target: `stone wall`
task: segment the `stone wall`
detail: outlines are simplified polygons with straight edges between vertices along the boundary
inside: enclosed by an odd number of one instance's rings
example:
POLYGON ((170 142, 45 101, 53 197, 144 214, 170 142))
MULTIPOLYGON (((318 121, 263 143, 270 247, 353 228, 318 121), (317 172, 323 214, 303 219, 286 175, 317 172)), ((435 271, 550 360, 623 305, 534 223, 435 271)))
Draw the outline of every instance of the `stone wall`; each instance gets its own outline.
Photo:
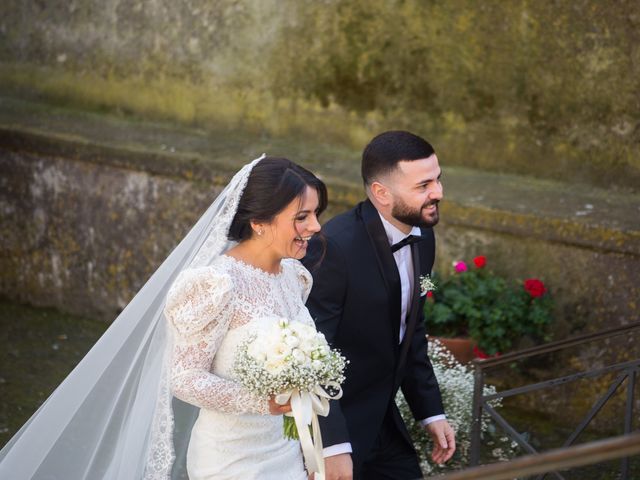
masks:
POLYGON ((22 151, 18 152, 2 150, 0 156, 2 221, 2 239, 0 263, 0 291, 3 296, 41 306, 54 306, 64 311, 111 321, 127 303, 192 225, 221 189, 218 184, 203 185, 183 179, 92 162, 22 151))
MULTIPOLYGON (((205 163, 184 155, 179 160, 175 155, 132 150, 0 128, 0 294, 10 299, 39 306, 52 306, 67 312, 112 321, 221 191, 238 167, 229 163, 205 163)), ((354 193, 337 186, 332 188, 332 204, 325 214, 330 216, 354 201, 354 193)), ((161 129, 165 142, 169 136, 161 129)), ((258 154, 247 154, 251 159, 258 154)))
MULTIPOLYGON (((0 294, 37 305, 52 305, 74 313, 112 319, 215 197, 237 166, 223 163, 203 163, 154 153, 94 144, 16 130, 0 130, 0 152, 2 227, 0 294)), ((572 218, 544 217, 544 200, 558 214, 554 190, 534 190, 524 182, 508 191, 510 183, 487 174, 451 171, 447 179, 446 201, 442 205, 442 221, 437 228, 438 242, 437 270, 446 274, 454 260, 470 259, 475 255, 486 255, 492 269, 512 279, 540 277, 555 295, 558 321, 555 327, 556 337, 640 321, 640 233, 632 227, 635 206, 619 199, 618 208, 632 217, 625 219, 620 212, 584 224, 572 218), (517 198, 528 214, 509 210, 517 198), (494 190, 492 201, 479 186, 485 184, 485 191, 494 190), (531 206, 539 196, 537 211, 531 206)), ((363 196, 358 184, 326 175, 330 187, 331 207, 325 218, 352 205, 363 196)), ((602 200, 595 213, 607 215, 607 206, 602 200)), ((322 174, 331 167, 313 167, 322 174)))
POLYGON ((390 128, 408 128, 428 137, 440 151, 446 151, 450 164, 633 189, 640 180, 640 102, 640 3, 632 0, 609 2, 582 0, 569 2, 516 0, 508 2, 461 0, 446 2, 396 2, 385 0, 329 0, 308 3, 297 0, 222 0, 154 1, 86 0, 4 0, 0 5, 0 91, 98 110, 130 112, 143 117, 169 119, 181 124, 249 128, 270 134, 295 133, 359 148, 375 133, 390 128))

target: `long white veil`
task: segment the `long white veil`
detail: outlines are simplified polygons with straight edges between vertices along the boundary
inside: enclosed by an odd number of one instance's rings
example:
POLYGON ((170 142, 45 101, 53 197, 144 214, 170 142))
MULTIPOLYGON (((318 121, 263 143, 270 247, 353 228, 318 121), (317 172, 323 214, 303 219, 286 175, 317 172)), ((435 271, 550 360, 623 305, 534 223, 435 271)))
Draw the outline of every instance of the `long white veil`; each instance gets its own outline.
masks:
POLYGON ((39 479, 48 480, 148 479, 153 480, 182 478, 183 473, 179 467, 184 458, 192 424, 197 413, 197 408, 172 398, 169 388, 168 368, 170 359, 171 339, 163 314, 166 295, 175 278, 185 268, 210 264, 212 260, 232 246, 227 234, 252 168, 263 156, 242 167, 191 230, 156 271, 77 366, 0 452, 0 478, 15 480, 39 479))

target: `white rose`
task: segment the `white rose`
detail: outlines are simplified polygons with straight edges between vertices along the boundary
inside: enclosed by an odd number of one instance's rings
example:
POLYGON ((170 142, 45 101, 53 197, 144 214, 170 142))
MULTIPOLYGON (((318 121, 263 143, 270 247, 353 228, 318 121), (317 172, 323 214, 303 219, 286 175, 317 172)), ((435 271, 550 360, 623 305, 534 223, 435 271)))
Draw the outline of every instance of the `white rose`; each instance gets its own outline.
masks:
POLYGON ((300 325, 302 325, 298 322, 293 322, 289 325, 289 329, 297 335, 298 335, 301 333, 300 329, 300 325))
POLYGON ((263 367, 271 374, 277 375, 286 366, 285 357, 281 356, 276 356, 268 358, 263 367))
POLYGON ((315 335, 315 329, 305 324, 299 322, 295 322, 291 324, 291 328, 299 337, 304 338, 308 338, 313 335, 315 335))
POLYGON ((285 338, 284 341, 286 345, 292 348, 298 347, 300 344, 300 340, 296 337, 292 335, 285 338))
POLYGON ((318 350, 318 349, 322 348, 322 345, 318 345, 318 343, 316 342, 309 342, 308 348, 310 352, 317 352, 318 350))
POLYGON ((300 349, 294 348, 291 353, 292 357, 296 362, 300 364, 305 362, 306 358, 306 356, 300 349))
POLYGON ((286 356, 290 354, 292 349, 291 347, 284 342, 279 342, 273 346, 272 352, 277 356, 286 356))

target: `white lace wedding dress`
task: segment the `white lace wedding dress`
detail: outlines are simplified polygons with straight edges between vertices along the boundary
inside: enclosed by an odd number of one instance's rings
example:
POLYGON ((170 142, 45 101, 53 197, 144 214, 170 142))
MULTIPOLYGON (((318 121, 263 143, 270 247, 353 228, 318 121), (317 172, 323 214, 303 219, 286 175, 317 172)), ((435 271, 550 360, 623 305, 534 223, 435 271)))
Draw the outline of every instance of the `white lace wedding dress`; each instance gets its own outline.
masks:
POLYGON ((165 314, 174 332, 175 344, 171 375, 172 390, 175 396, 201 408, 199 416, 192 430, 187 457, 187 468, 190 480, 237 479, 280 480, 284 479, 307 480, 299 442, 285 439, 283 435, 283 417, 269 414, 267 399, 256 397, 235 381, 232 368, 237 347, 248 335, 259 331, 261 319, 277 316, 314 325, 305 304, 312 282, 310 274, 296 259, 282 260, 280 274, 270 274, 226 255, 220 255, 211 266, 188 269, 181 273, 168 293, 165 314))

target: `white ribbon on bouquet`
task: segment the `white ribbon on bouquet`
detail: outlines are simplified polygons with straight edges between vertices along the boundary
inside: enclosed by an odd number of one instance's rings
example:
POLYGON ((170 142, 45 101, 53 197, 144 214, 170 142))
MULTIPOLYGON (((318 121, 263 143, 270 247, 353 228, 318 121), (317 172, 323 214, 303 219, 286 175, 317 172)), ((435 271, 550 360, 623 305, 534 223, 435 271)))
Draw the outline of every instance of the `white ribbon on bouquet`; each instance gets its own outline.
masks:
POLYGON ((284 405, 290 401, 292 411, 286 414, 294 418, 299 437, 306 466, 309 472, 315 472, 314 480, 325 480, 325 471, 322 440, 318 419, 318 415, 326 417, 330 411, 329 400, 339 400, 342 396, 342 390, 339 384, 335 382, 331 382, 325 386, 337 392, 332 395, 320 386, 316 386, 312 391, 301 391, 294 389, 274 396, 277 404, 284 405), (312 434, 308 431, 311 425, 312 434))

